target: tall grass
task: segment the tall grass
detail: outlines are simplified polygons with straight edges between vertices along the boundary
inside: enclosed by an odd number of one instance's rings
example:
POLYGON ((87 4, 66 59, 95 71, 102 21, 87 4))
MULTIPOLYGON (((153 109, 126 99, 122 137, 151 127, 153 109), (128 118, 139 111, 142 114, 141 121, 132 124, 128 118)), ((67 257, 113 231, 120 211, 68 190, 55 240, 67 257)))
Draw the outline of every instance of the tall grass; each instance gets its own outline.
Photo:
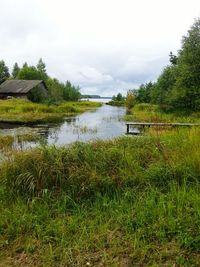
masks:
POLYGON ((191 122, 196 122, 200 123, 200 113, 196 112, 197 113, 189 113, 187 114, 186 112, 182 113, 178 111, 176 112, 164 112, 164 111, 160 109, 158 105, 147 104, 143 103, 145 104, 138 104, 134 106, 130 111, 129 109, 129 114, 125 116, 125 120, 128 121, 152 122, 188 122, 193 123, 191 122))
POLYGON ((89 102, 65 102, 58 105, 50 105, 33 103, 29 101, 25 100, 17 99, 13 99, 11 100, 0 100, 0 121, 3 122, 27 123, 49 122, 53 122, 61 119, 65 116, 74 114, 86 111, 90 109, 96 108, 101 106, 101 103, 89 102))
POLYGON ((131 138, 125 137, 110 141, 98 141, 88 144, 78 143, 65 147, 43 146, 34 150, 16 153, 1 166, 0 172, 1 182, 0 199, 1 203, 0 212, 0 231, 1 235, 0 244, 0 259, 4 266, 14 262, 21 266, 31 266, 35 264, 41 266, 200 266, 200 260, 200 149, 200 132, 198 128, 160 132, 152 131, 142 137, 131 138))

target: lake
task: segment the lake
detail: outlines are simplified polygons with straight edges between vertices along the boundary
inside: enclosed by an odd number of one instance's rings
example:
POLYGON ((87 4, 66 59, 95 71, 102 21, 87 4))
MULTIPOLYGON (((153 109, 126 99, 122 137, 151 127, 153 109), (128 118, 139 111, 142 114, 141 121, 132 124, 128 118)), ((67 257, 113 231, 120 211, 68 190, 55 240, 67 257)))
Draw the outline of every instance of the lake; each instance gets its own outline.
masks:
MULTIPOLYGON (((126 127, 125 123, 122 119, 126 112, 126 109, 123 107, 116 107, 103 104, 102 107, 71 117, 66 117, 64 122, 60 123, 45 125, 37 125, 33 127, 14 127, 11 129, 0 129, 0 134, 11 134, 15 136, 18 134, 29 132, 36 132, 46 139, 48 144, 63 145, 72 143, 76 141, 82 141, 84 142, 92 140, 101 139, 110 139, 121 136, 126 133, 126 127)), ((35 146, 35 144, 31 142, 25 144, 31 146, 35 146)))

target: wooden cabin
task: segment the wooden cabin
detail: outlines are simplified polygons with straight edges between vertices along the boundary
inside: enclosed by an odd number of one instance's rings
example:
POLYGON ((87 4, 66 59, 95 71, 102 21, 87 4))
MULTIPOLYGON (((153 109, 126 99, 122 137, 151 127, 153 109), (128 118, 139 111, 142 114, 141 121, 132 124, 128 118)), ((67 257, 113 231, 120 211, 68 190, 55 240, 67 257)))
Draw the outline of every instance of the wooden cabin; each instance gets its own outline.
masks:
POLYGON ((43 96, 43 97, 47 95, 47 87, 44 81, 40 80, 7 80, 1 84, 0 85, 0 99, 18 98, 22 98, 27 99, 34 101, 35 99, 43 96))

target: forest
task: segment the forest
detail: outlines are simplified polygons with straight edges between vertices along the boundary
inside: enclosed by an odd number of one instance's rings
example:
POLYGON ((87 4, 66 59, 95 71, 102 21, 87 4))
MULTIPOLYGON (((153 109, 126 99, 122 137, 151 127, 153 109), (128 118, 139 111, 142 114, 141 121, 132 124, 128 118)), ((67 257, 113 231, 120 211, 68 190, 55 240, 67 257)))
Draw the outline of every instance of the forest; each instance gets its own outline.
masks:
POLYGON ((195 22, 189 30, 186 36, 182 37, 182 45, 176 56, 170 51, 169 58, 170 64, 164 68, 157 80, 154 82, 148 82, 145 84, 141 84, 138 90, 132 90, 132 92, 136 98, 138 103, 147 103, 158 104, 163 110, 168 111, 173 111, 177 110, 182 111, 189 114, 194 111, 200 111, 200 19, 196 19, 195 22))

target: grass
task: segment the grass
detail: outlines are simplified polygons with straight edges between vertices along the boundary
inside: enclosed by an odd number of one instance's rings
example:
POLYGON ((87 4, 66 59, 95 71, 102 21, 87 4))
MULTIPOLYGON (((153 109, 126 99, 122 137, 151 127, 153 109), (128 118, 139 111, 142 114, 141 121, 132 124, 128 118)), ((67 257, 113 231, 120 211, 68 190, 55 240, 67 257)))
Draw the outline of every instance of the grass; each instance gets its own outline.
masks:
POLYGON ((177 122, 200 123, 200 113, 186 113, 181 112, 167 113, 162 111, 159 107, 160 106, 149 104, 136 104, 130 111, 129 109, 129 114, 126 115, 125 118, 126 121, 130 121, 151 122, 177 122))
POLYGON ((38 104, 30 102, 26 100, 16 99, 10 100, 0 100, 0 122, 4 122, 24 124, 24 123, 28 124, 41 123, 52 122, 56 122, 62 120, 66 116, 67 116, 83 112, 92 109, 102 106, 100 103, 90 102, 65 102, 58 105, 54 105, 38 104))
POLYGON ((112 100, 108 102, 108 105, 115 106, 121 107, 120 106, 124 107, 125 105, 125 100, 118 101, 116 100, 112 100))
POLYGON ((37 134, 33 133, 26 133, 24 134, 19 134, 14 136, 12 135, 0 135, 0 150, 7 150, 9 151, 13 146, 15 142, 18 142, 16 143, 21 144, 25 142, 36 142, 40 140, 41 138, 37 134))
POLYGON ((124 137, 110 141, 97 141, 89 144, 79 143, 64 147, 44 146, 24 152, 16 152, 0 166, 0 266, 130 266, 200 266, 200 142, 199 138, 200 132, 198 128, 160 131, 152 130, 141 137, 124 137))

